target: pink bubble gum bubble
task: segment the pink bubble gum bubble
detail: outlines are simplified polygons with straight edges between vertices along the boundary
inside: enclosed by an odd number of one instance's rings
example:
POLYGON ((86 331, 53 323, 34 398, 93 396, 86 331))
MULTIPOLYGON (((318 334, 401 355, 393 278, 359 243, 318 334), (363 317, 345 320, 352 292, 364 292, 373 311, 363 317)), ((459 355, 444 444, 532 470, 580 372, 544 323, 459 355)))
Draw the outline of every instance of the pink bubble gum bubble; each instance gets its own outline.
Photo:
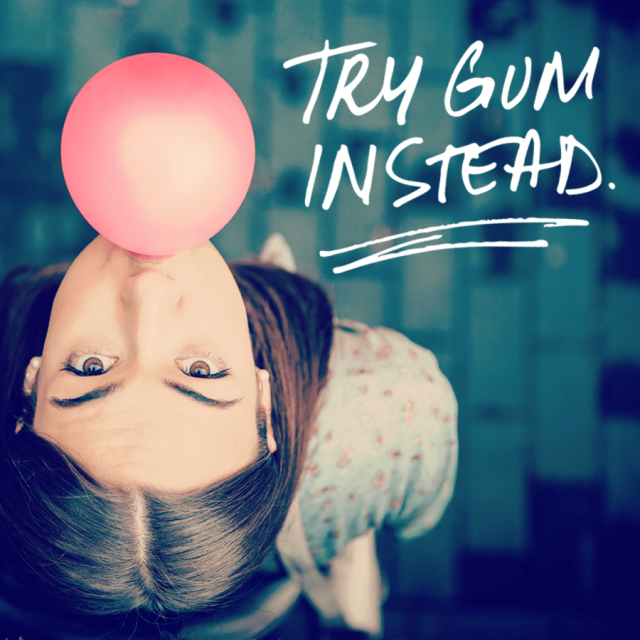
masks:
POLYGON ((249 188, 255 161, 255 142, 249 117, 239 97, 225 81, 208 67, 185 57, 160 53, 137 55, 118 60, 100 71, 85 84, 71 105, 63 129, 61 144, 62 169, 71 196, 83 216, 96 231, 121 248, 147 256, 166 256, 195 247, 213 236, 228 223, 240 206, 249 188))

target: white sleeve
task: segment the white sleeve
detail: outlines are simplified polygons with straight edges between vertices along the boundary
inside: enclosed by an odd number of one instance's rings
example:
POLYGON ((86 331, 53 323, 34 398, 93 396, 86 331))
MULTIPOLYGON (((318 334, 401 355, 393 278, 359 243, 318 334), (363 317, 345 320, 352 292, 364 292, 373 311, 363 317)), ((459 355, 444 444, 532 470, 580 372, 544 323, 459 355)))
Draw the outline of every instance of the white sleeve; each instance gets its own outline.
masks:
POLYGON ((288 244, 282 235, 278 233, 272 233, 265 242, 261 250, 259 258, 261 262, 268 263, 291 272, 296 272, 297 270, 293 254, 288 244))

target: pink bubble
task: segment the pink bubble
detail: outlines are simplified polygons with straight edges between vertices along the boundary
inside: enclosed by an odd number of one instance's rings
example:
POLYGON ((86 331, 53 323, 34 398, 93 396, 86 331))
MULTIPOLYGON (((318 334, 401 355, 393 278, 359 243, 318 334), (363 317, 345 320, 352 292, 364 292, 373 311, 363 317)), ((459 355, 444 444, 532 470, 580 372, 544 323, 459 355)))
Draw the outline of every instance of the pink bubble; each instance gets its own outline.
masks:
POLYGON ((225 81, 208 67, 185 57, 160 53, 149 53, 124 58, 102 69, 85 84, 71 105, 63 129, 61 145, 62 168, 68 189, 78 209, 93 228, 113 243, 135 253, 156 256, 171 255, 194 247, 210 238, 226 225, 239 208, 249 188, 255 163, 255 142, 249 117, 239 97, 225 81))

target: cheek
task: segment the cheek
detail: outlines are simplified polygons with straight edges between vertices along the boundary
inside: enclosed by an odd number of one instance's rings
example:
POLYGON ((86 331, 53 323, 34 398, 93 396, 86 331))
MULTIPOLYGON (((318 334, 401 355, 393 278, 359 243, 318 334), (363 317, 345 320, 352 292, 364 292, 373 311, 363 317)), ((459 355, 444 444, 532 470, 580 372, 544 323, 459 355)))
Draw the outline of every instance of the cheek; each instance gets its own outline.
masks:
POLYGON ((73 295, 65 295, 55 301, 49 322, 45 343, 50 342, 62 346, 70 339, 78 337, 85 337, 89 340, 98 333, 109 334, 114 332, 118 328, 117 309, 114 299, 105 292, 96 289, 82 292, 79 287, 77 293, 73 295))

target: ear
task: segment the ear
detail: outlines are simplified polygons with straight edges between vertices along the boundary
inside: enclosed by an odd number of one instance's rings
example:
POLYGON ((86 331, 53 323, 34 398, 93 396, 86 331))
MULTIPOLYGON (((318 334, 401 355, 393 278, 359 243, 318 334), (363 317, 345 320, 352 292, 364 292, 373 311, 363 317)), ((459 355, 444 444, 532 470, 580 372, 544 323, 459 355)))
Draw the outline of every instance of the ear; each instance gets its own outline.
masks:
POLYGON ((263 369, 259 369, 256 367, 259 385, 259 402, 266 414, 267 428, 267 444, 270 452, 273 453, 277 450, 277 444, 273 432, 271 420, 271 399, 270 376, 268 371, 263 369))
MULTIPOLYGON (((25 370, 23 385, 23 392, 25 396, 29 396, 32 394, 38 371, 41 364, 41 356, 31 358, 31 360, 25 370)), ((24 426, 22 420, 19 419, 16 424, 15 433, 19 433, 24 426)))
POLYGON ((28 396, 32 394, 38 371, 41 364, 42 356, 32 357, 26 368, 23 385, 23 393, 28 396))

